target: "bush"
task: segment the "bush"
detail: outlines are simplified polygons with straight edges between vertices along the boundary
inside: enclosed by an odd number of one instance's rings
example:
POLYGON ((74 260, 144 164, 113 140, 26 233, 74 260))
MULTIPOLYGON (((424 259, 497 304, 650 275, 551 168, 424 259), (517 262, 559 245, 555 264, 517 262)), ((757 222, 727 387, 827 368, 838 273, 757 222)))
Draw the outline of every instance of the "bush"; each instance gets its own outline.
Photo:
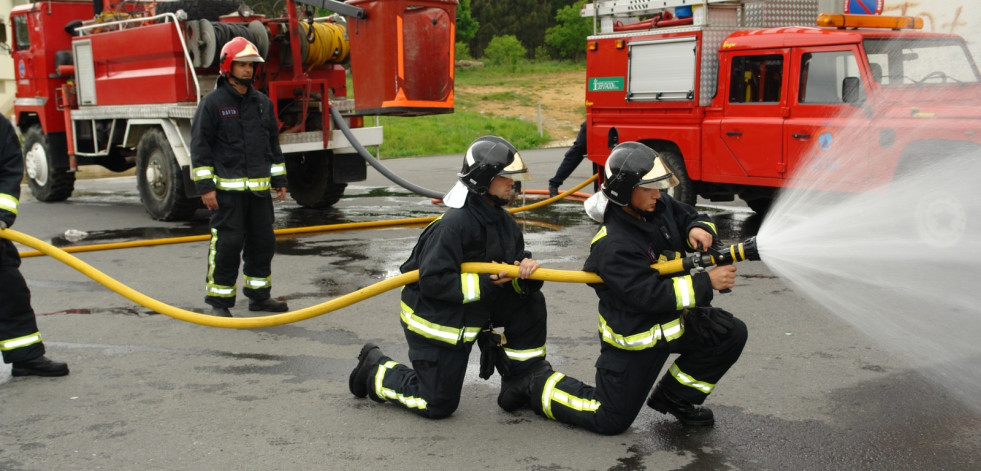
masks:
POLYGON ((472 59, 469 48, 468 44, 464 42, 455 42, 455 60, 468 60, 472 59))
POLYGON ((505 67, 512 72, 516 70, 518 65, 523 59, 527 52, 518 39, 513 35, 495 36, 490 42, 484 52, 485 59, 491 64, 497 66, 505 67))

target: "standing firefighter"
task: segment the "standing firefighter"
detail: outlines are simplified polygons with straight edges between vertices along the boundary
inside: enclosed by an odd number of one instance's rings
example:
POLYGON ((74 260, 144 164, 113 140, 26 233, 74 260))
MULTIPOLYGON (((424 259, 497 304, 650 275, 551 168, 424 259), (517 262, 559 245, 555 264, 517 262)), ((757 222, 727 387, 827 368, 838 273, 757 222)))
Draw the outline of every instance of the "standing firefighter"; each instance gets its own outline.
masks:
POLYGON ((512 216, 502 207, 508 202, 515 179, 526 179, 527 169, 515 148, 503 138, 489 136, 478 139, 468 148, 458 182, 443 200, 449 209, 424 230, 408 259, 400 268, 403 273, 419 269, 419 282, 406 285, 401 294, 401 319, 413 368, 398 363, 385 355, 373 343, 366 344, 360 352, 358 364, 351 374, 349 388, 356 397, 394 403, 427 418, 438 419, 450 416, 458 406, 468 361, 474 342, 478 343, 482 352, 480 377, 488 379, 496 365, 503 378, 497 404, 505 410, 514 410, 528 403, 528 382, 537 374, 550 370, 545 351, 547 312, 541 282, 526 279, 540 266, 525 249, 523 236, 512 216), (460 273, 463 262, 483 262, 513 264, 519 267, 519 278, 511 278, 504 272, 494 274, 460 273), (494 331, 494 327, 503 328, 503 335, 494 331))
POLYGON ((555 371, 532 381, 531 403, 535 412, 558 421, 576 425, 603 434, 620 434, 632 424, 670 354, 679 354, 646 403, 659 412, 672 414, 685 425, 714 425, 713 412, 699 406, 738 358, 748 337, 745 324, 721 309, 708 307, 715 290, 731 289, 735 281, 735 266, 718 266, 709 271, 663 278, 649 266, 663 257, 711 247, 717 234, 710 218, 660 192, 678 184, 677 178, 665 168, 658 154, 643 144, 628 141, 614 148, 606 164, 602 196, 610 201, 603 214, 604 223, 593 239, 584 270, 597 273, 605 282, 592 285, 599 298, 599 328, 601 351, 596 363, 595 388, 555 371))
POLYGON ((264 62, 255 46, 243 37, 236 37, 224 45, 220 54, 219 76, 216 89, 203 98, 194 116, 192 142, 193 178, 204 205, 212 211, 210 223, 211 233, 205 302, 211 306, 215 316, 232 317, 229 308, 234 307, 240 255, 243 260, 244 294, 250 299, 249 311, 284 312, 288 310, 287 303, 271 298, 271 262, 275 247, 273 208, 269 188, 276 190, 278 202, 285 197, 287 186, 284 158, 278 142, 278 127, 271 100, 252 86, 255 64, 264 62))
MULTIPOLYGON (((0 239, 0 349, 5 363, 12 363, 12 376, 63 376, 70 373, 66 363, 52 361, 44 356, 45 350, 30 301, 31 294, 19 269, 21 261, 18 251, 12 242, 6 239, 0 239)), ((18 138, 13 127, 6 117, 0 116, 0 212, 0 231, 12 226, 17 216, 24 161, 18 138)))

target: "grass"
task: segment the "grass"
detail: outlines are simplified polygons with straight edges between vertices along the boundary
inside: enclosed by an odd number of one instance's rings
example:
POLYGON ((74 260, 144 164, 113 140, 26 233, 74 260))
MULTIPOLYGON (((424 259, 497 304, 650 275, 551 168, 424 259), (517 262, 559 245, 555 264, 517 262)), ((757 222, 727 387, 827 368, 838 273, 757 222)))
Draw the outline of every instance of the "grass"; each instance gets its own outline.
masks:
MULTIPOLYGON (((457 69, 455 73, 455 109, 453 113, 427 116, 405 117, 381 116, 380 123, 384 129, 384 141, 378 151, 382 158, 463 153, 471 142, 478 137, 491 134, 503 137, 522 149, 538 148, 551 140, 549 134, 539 137, 537 124, 516 118, 497 116, 480 112, 481 105, 488 102, 511 103, 523 103, 530 99, 520 91, 540 87, 535 77, 552 72, 582 69, 582 64, 555 62, 536 62, 522 65, 515 71, 492 67, 457 69), (510 90, 482 95, 468 92, 468 86, 499 86, 510 90)), ((374 121, 370 118, 366 118, 366 126, 374 121)))

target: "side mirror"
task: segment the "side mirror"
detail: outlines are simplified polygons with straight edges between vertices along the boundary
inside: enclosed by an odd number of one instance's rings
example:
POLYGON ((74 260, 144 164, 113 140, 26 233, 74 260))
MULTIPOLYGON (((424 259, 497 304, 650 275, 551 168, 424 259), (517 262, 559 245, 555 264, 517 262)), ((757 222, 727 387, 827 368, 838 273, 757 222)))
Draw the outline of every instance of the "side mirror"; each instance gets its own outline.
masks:
POLYGON ((842 82, 842 98, 843 102, 851 104, 859 104, 864 101, 862 85, 860 78, 856 77, 845 77, 842 82))

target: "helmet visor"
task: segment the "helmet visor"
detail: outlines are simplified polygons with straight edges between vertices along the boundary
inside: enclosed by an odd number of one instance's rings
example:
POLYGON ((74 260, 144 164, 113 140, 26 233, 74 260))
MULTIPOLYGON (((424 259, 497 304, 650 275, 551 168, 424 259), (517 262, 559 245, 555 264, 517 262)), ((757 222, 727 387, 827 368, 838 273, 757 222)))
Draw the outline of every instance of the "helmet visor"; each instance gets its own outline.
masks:
POLYGON ((640 180, 636 186, 652 189, 658 189, 662 190, 671 188, 677 186, 679 182, 678 178, 664 166, 663 161, 659 158, 655 158, 651 170, 642 176, 640 180))
POLYGON ((501 171, 498 175, 507 177, 517 181, 532 181, 533 179, 524 162, 519 153, 515 153, 512 163, 503 169, 501 171))

